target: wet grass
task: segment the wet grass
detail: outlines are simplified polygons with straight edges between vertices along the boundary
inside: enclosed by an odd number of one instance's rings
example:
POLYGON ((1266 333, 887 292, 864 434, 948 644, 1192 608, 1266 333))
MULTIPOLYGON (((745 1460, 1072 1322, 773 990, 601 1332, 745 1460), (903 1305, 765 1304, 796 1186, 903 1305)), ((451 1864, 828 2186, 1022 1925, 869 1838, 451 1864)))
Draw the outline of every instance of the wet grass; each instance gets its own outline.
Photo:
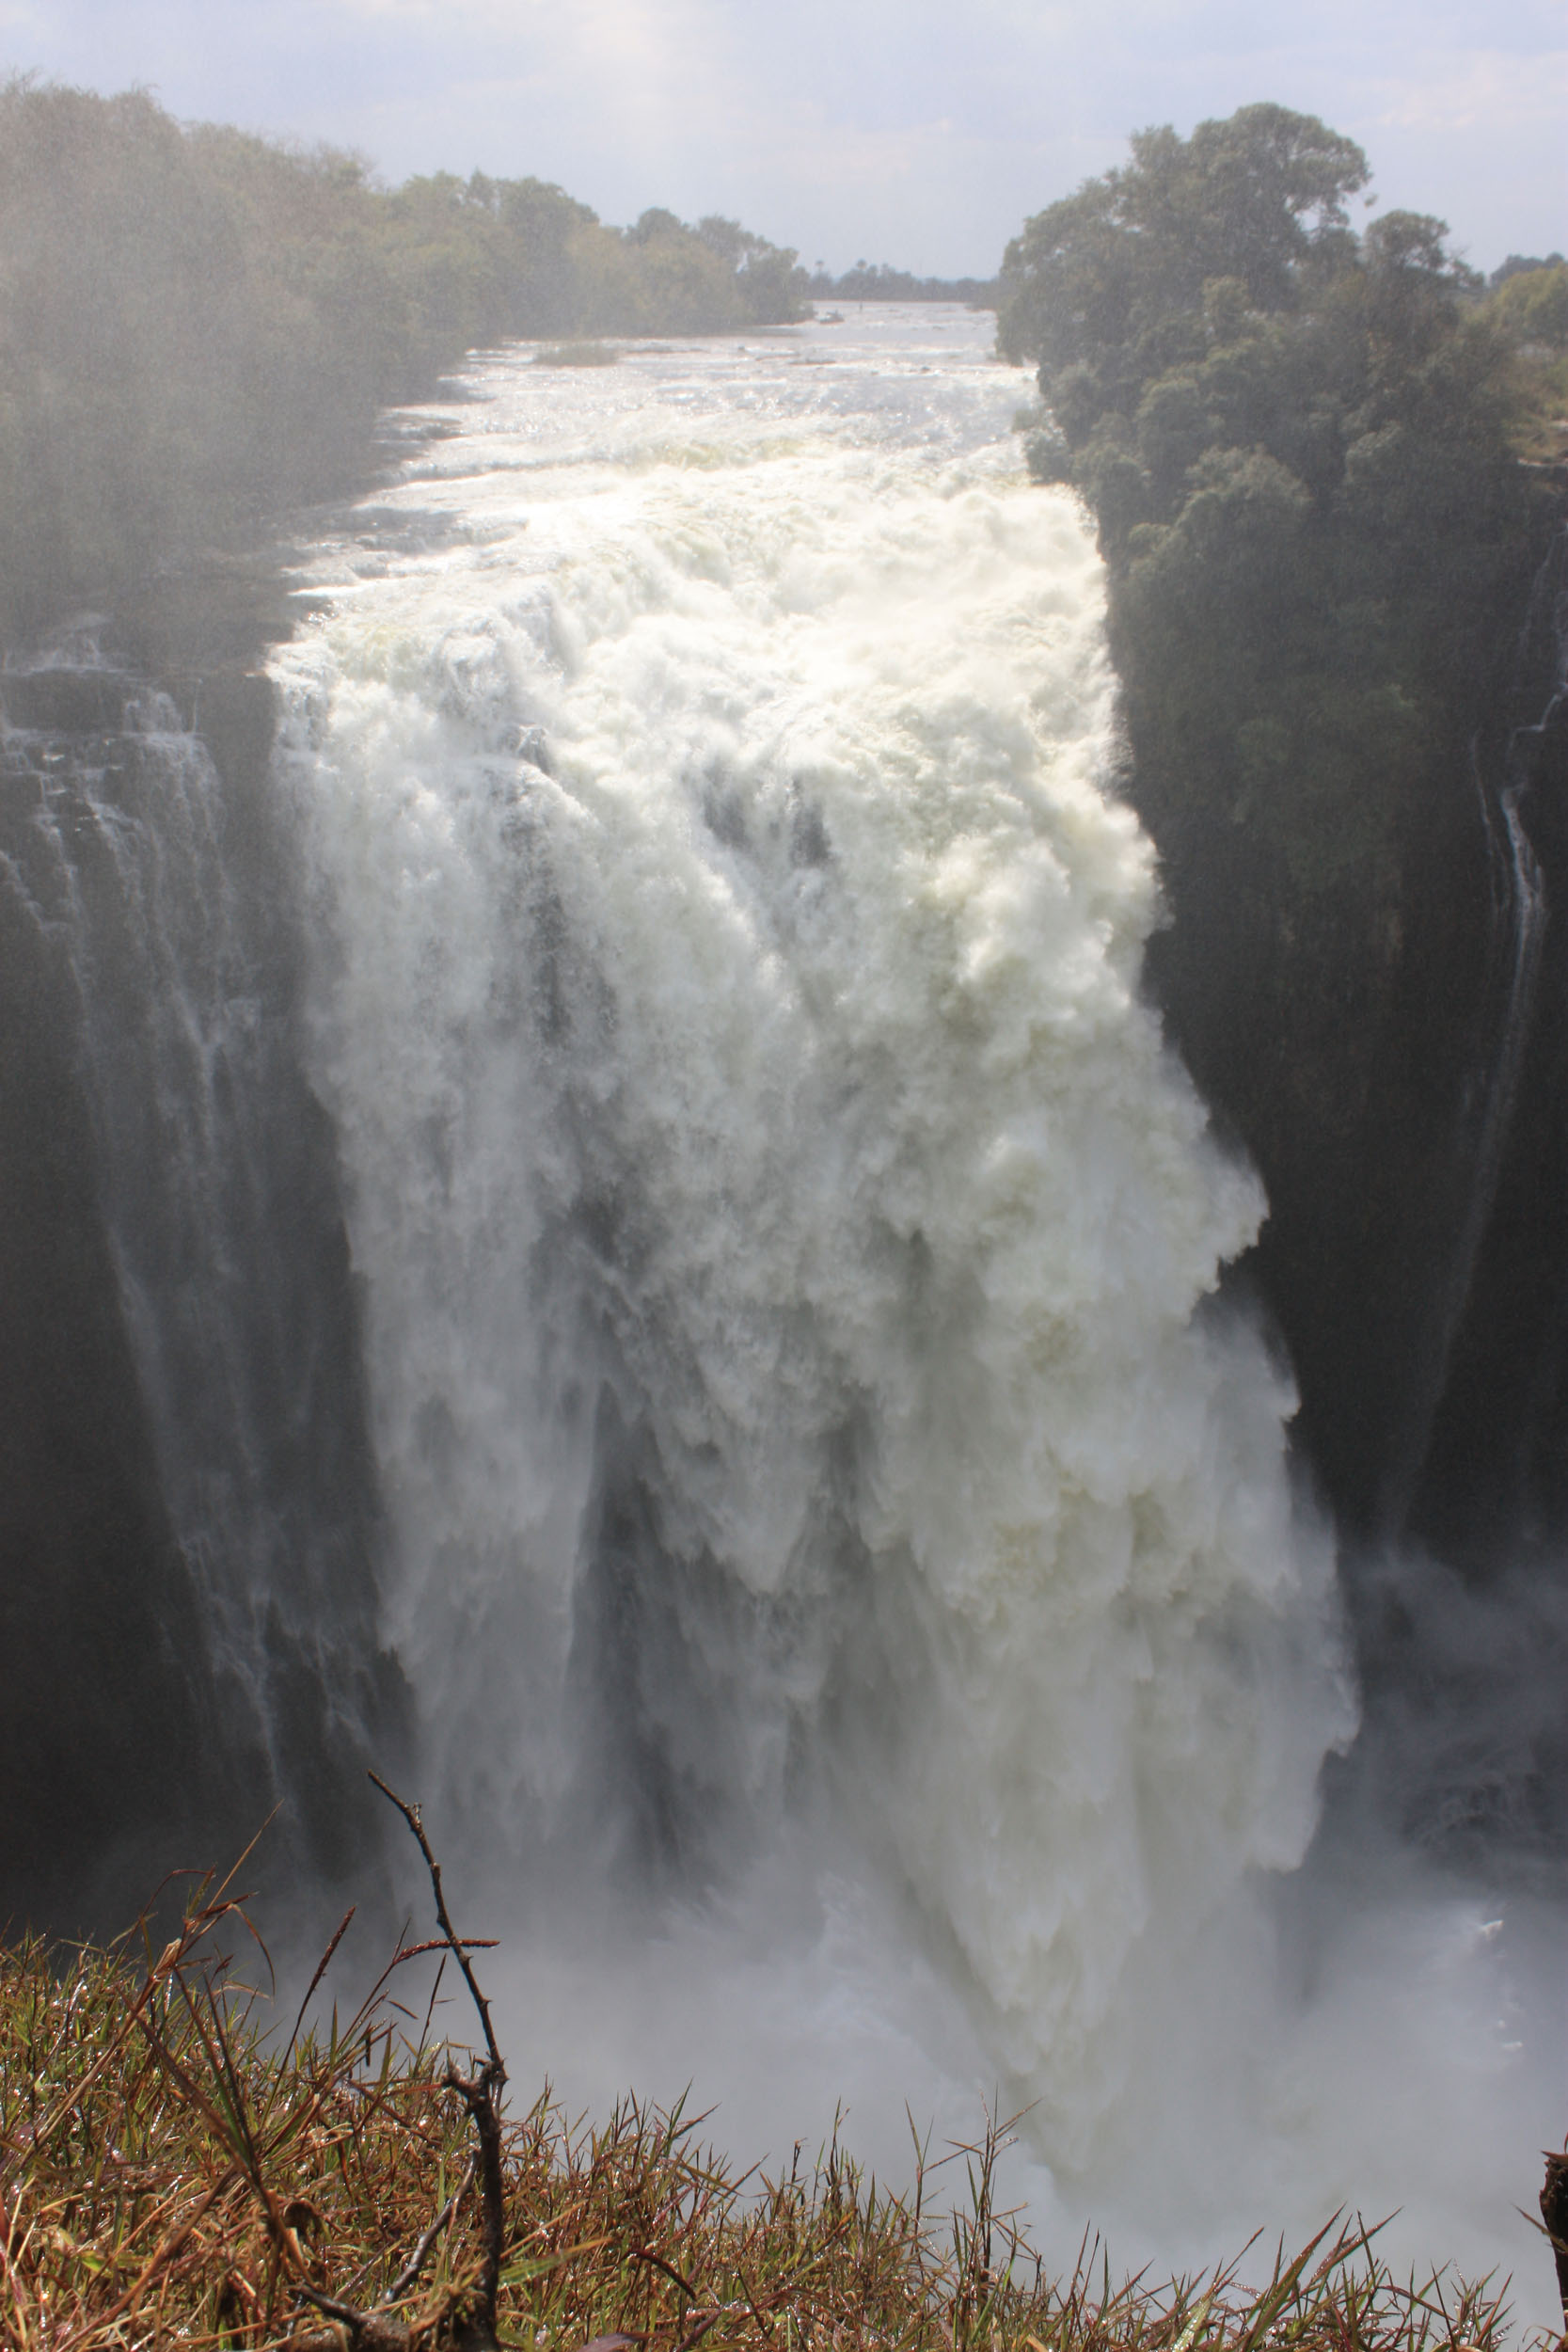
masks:
MULTIPOLYGON (((448 1951, 426 2000, 409 2008, 407 1965, 441 1944, 404 1944, 355 2013, 282 2038, 265 1985, 265 1957, 230 1884, 197 1883, 178 1933, 157 1951, 143 1930, 116 1947, 64 1949, 25 1938, 0 1951, 0 2342, 18 2352, 84 2352, 156 2345, 362 2347, 468 2342, 483 2238, 474 2133, 434 2023, 448 1951)), ((599 2124, 572 2123, 546 2092, 504 2126, 505 2227, 495 2342, 521 2352, 572 2352, 605 2336, 630 2340, 616 2352, 1493 2352, 1505 2342, 1506 2305, 1494 2285, 1397 2280, 1378 2257, 1374 2234, 1332 2224, 1302 2252, 1278 2257, 1263 2288, 1243 2286, 1238 2266, 1189 2279, 1118 2280, 1088 2244, 1069 2278, 1052 2278, 994 2196, 1000 2133, 917 2166, 914 2191, 897 2197, 858 2169, 836 2141, 780 2177, 738 2172, 705 2143, 702 2119, 626 2102, 599 2124)))

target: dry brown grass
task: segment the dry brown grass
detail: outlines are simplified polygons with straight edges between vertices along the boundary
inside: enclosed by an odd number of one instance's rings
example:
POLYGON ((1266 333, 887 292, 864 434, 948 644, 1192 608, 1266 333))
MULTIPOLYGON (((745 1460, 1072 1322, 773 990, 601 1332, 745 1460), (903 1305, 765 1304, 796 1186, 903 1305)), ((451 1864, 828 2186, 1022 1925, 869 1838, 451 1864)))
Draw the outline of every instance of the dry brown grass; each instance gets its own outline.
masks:
MULTIPOLYGON (((412 2011, 399 1997, 409 1960, 442 1944, 404 1946, 349 2021, 267 2040, 270 2008, 244 1984, 230 1949, 261 1954, 232 1885, 196 1884, 180 1932, 158 1953, 135 1936, 113 1949, 54 1950, 32 1939, 0 1951, 0 2340, 18 2352, 92 2352, 161 2345, 372 2345, 379 2339, 323 2312, 372 2313, 407 2345, 465 2341, 484 2256, 473 2132, 464 2102, 445 2082, 451 2053, 432 2032, 437 1993, 412 2011)), ((598 2126, 572 2126, 546 2093, 504 2132, 505 2223, 496 2342, 522 2352, 568 2352, 607 2335, 629 2339, 626 2352, 1492 2352, 1503 2343, 1504 2303, 1491 2286, 1395 2280, 1367 2233, 1330 2228, 1256 2291, 1234 2269, 1187 2280, 1114 2282, 1104 2259, 1086 2247, 1070 2280, 1051 2280, 1010 2217, 994 2210, 999 2133, 919 2172, 911 2196, 893 2196, 857 2169, 836 2143, 780 2179, 736 2174, 702 2144, 702 2121, 626 2102, 598 2126), (953 2210, 933 2220, 933 2196, 957 2173, 964 2188, 953 2210)))

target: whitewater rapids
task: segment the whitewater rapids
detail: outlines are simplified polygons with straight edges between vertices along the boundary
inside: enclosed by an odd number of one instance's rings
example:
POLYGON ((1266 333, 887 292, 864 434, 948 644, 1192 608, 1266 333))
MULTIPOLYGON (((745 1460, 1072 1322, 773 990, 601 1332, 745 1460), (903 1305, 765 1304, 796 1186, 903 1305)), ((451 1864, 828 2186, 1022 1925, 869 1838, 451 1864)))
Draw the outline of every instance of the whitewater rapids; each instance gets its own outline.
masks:
MULTIPOLYGON (((1329 1539, 1293 1498, 1285 1457, 1290 1378, 1217 1286, 1266 1212, 1256 1178, 1222 1151, 1139 986, 1159 895, 1151 848, 1115 790, 1115 707, 1099 558, 1073 501, 1026 483, 1010 419, 1027 380, 989 358, 990 319, 945 311, 858 318, 793 337, 628 351, 613 367, 562 371, 514 351, 481 361, 396 485, 314 558, 309 588, 326 606, 276 659, 286 707, 278 777, 293 807, 311 934, 310 1074, 338 1133, 391 1557, 383 1627, 420 1707, 422 1787, 511 1940, 517 2059, 595 2099, 622 2082, 721 2103, 715 2128, 746 2157, 821 2136, 847 2093, 847 2141, 896 2173, 903 2106, 973 2131, 982 2091, 1031 2106, 1027 2190, 1046 2221, 1094 2201, 1128 2257, 1179 2230, 1288 2225, 1317 2197, 1375 2202, 1389 2165, 1325 2148, 1324 2088, 1376 2005, 1348 1996, 1336 2029, 1286 2022, 1275 1895, 1309 1849, 1324 1757, 1354 1731, 1329 1539)), ((1480 1925, 1420 1910, 1399 1965, 1419 1946, 1480 1925)))

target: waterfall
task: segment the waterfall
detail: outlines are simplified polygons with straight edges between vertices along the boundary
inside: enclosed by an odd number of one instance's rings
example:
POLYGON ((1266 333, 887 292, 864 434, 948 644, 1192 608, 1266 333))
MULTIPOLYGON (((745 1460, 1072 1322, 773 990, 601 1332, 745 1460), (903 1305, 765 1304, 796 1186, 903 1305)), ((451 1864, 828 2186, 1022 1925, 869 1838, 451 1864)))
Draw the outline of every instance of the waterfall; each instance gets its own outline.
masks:
POLYGON ((1025 2087, 1057 2163, 1088 2159, 1214 1920, 1307 1849, 1323 1755, 1351 1730, 1328 1544, 1294 1512, 1284 1461, 1290 1383, 1215 1288, 1264 1213, 1257 1180, 1221 1151, 1138 986, 1157 897, 1150 847, 1106 785, 1115 732, 1099 562, 1077 508, 1027 484, 1008 425, 1012 389, 963 327, 958 347, 684 350, 572 378, 500 358, 479 373, 474 421, 393 494, 367 538, 323 553, 332 607, 281 654, 281 786, 295 811, 313 942, 309 1067, 339 1136, 392 1554, 386 1625, 420 1704, 430 1783, 489 1865, 703 1898, 812 1821, 910 1907, 1008 2081, 1025 2087))

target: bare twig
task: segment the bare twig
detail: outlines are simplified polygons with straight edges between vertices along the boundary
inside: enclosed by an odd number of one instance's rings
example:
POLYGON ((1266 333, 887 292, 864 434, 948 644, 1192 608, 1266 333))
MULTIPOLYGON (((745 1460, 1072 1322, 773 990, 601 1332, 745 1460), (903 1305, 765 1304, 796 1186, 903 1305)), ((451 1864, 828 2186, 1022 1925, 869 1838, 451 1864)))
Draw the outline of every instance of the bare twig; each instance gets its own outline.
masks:
POLYGON ((406 1822, 426 1862, 441 1936, 467 1982, 483 2033, 486 2059, 474 2077, 467 2077, 450 2064, 444 2081, 462 2098, 476 2130, 483 2214, 483 2256, 474 2307, 459 2317, 453 2334, 460 2352, 490 2352, 497 2343, 497 2315, 504 2241, 504 2175, 499 2098, 507 2078, 488 2007, 468 1956, 469 1946, 456 1932, 445 1902, 440 1868, 425 1833, 420 1806, 400 1797, 372 1771, 368 1776, 406 1822))
POLYGON ((657 2268, 689 2298, 696 2300, 697 2290, 675 2266, 653 2249, 639 2246, 629 2248, 630 2258, 657 2268))
POLYGON ((1568 2153, 1544 2152, 1545 2176, 1539 2201, 1543 2222, 1553 2246, 1560 2294, 1566 2322, 1568 2318, 1568 2153))
POLYGON ((476 2177, 479 2160, 477 2155, 471 2159, 461 2181, 417 2243, 406 2264, 384 2297, 382 2308, 395 2304, 411 2291, 442 2230, 451 2219, 457 2206, 476 2177))
POLYGON ((398 1796, 373 1771, 368 1776, 404 1818, 420 1847, 431 1879, 436 1915, 443 1938, 463 1973, 483 2028, 489 2064, 501 2083, 505 2081, 505 2070, 495 2037, 489 2007, 467 1959, 465 1940, 458 1937, 445 1904, 440 1869, 424 1831, 420 1806, 398 1796))

